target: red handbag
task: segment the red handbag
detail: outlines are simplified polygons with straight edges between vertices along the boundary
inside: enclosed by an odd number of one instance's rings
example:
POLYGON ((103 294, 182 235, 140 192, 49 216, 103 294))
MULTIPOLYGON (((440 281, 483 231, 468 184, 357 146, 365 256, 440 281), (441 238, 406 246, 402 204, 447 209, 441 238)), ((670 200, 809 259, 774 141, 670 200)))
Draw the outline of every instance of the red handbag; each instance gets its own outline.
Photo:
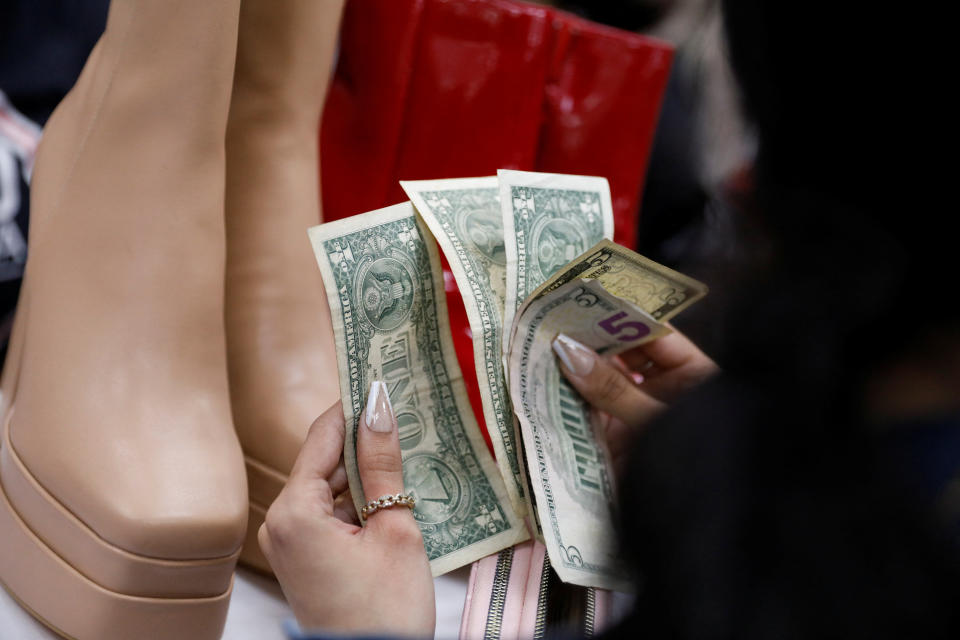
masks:
MULTIPOLYGON (((321 131, 321 172, 324 218, 329 221, 407 200, 397 181, 493 175, 501 168, 605 176, 610 182, 615 220, 615 241, 635 248, 640 195, 673 52, 669 45, 646 37, 598 25, 553 9, 506 0, 350 0, 345 8, 337 68, 326 102, 321 131)), ((445 266, 445 276, 454 341, 478 422, 484 424, 473 362, 472 338, 458 290, 445 266)))

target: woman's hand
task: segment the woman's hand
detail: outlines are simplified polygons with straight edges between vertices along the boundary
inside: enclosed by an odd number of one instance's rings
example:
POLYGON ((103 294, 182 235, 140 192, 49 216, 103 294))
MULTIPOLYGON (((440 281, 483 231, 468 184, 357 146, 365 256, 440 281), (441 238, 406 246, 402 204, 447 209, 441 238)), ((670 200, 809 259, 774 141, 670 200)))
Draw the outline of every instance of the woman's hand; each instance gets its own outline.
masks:
POLYGON ((683 334, 675 332, 622 354, 616 359, 603 359, 591 349, 563 334, 558 335, 553 342, 553 347, 560 361, 560 370, 586 401, 601 413, 601 428, 618 474, 623 463, 622 455, 627 449, 626 443, 640 428, 665 409, 673 399, 703 382, 719 371, 718 366, 683 334))
MULTIPOLYGON (((315 421, 284 489, 270 508, 259 532, 259 544, 271 565, 301 627, 341 633, 432 638, 434 634, 435 606, 433 582, 420 531, 409 509, 401 506, 384 509, 369 515, 366 527, 357 526, 355 510, 334 495, 346 489, 346 475, 341 462, 345 429, 343 413, 338 402, 315 421)), ((357 462, 362 483, 368 499, 404 492, 397 424, 384 383, 374 382, 357 433, 357 462)))

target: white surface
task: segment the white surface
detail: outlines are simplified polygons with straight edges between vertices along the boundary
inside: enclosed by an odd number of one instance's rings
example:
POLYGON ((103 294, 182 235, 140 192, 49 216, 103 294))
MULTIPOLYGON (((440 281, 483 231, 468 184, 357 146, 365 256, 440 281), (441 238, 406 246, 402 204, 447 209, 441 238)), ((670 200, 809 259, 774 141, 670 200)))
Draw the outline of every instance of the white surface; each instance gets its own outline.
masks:
MULTIPOLYGON (((224 634, 222 640, 287 640, 282 627, 284 621, 292 616, 276 581, 240 568, 237 572, 224 634)), ((468 566, 435 579, 437 610, 436 638, 443 640, 457 638, 470 570, 468 566)), ((58 640, 58 637, 34 619, 14 601, 6 591, 0 588, 0 640, 58 640)), ((358 606, 369 606, 368 602, 358 606)))

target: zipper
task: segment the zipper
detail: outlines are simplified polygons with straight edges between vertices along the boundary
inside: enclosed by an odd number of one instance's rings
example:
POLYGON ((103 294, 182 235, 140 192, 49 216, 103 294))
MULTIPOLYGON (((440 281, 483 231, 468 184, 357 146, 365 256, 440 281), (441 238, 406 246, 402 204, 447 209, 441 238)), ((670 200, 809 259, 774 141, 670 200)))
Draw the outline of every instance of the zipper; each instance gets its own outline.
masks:
POLYGON ((596 605, 596 592, 595 588, 587 588, 586 591, 583 634, 585 638, 590 638, 594 637, 595 633, 596 605))
POLYGON ((497 640, 501 637, 502 629, 502 622, 513 559, 513 546, 499 553, 492 588, 492 590, 483 640, 497 640))
POLYGON ((547 624, 547 613, 550 588, 549 589, 551 567, 549 557, 545 556, 542 570, 540 578, 540 585, 537 604, 537 611, 534 628, 533 637, 536 640, 544 638, 547 624))

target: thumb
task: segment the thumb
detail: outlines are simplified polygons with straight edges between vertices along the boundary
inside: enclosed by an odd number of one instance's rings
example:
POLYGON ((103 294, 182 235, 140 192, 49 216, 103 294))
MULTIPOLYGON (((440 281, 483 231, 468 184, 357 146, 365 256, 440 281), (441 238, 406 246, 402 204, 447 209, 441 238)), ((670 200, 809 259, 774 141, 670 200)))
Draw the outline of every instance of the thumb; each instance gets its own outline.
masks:
MULTIPOLYGON (((361 418, 361 424, 357 432, 357 464, 366 502, 377 499, 382 496, 402 493, 404 489, 403 485, 402 462, 397 425, 385 382, 375 380, 371 385, 366 407, 361 418)), ((371 515, 372 523, 397 517, 386 512, 399 512, 400 508, 395 507, 371 515)))
POLYGON ((651 397, 636 386, 622 371, 588 347, 564 334, 559 334, 553 341, 552 346, 560 361, 561 370, 567 379, 577 390, 585 400, 595 408, 606 413, 628 425, 640 426, 666 408, 665 404, 651 397))

